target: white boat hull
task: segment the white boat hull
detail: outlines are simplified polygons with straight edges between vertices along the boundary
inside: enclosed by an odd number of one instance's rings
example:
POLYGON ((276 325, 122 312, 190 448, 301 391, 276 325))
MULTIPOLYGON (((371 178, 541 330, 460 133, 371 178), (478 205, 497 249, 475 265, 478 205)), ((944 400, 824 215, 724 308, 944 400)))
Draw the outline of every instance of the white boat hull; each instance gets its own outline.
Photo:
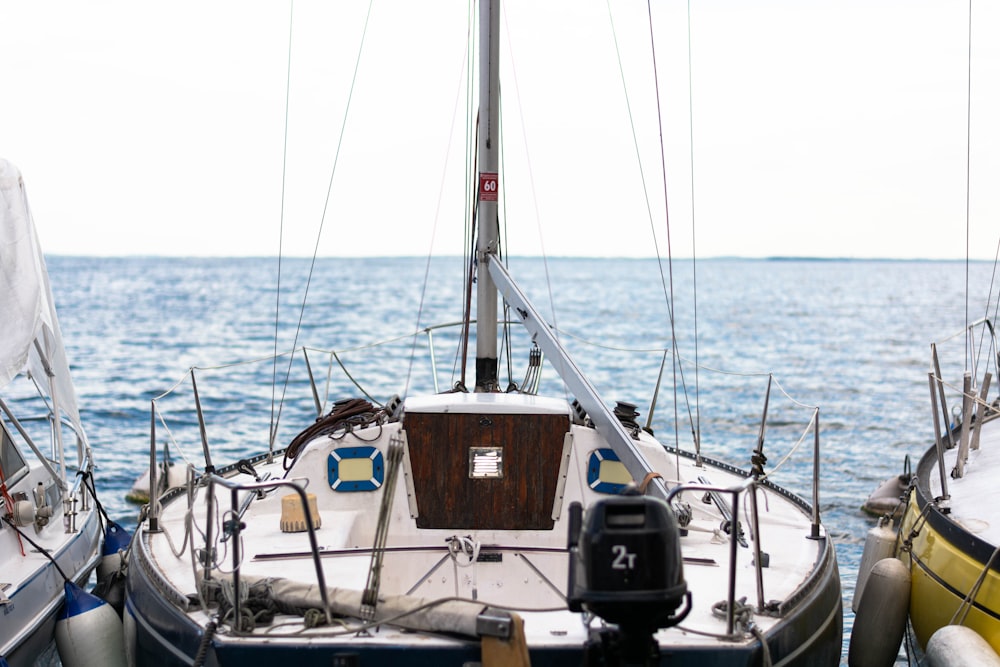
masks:
MULTIPOLYGON (((300 614, 280 613, 269 623, 239 636, 218 620, 219 610, 211 603, 206 611, 197 601, 197 583, 202 575, 192 570, 190 555, 175 556, 174 548, 182 541, 188 502, 183 489, 164 496, 159 533, 142 526, 130 560, 126 610, 127 646, 134 646, 136 665, 199 665, 197 655, 211 656, 221 664, 262 665, 292 659, 297 666, 328 665, 337 653, 356 653, 364 664, 461 664, 481 660, 481 638, 441 632, 440 625, 425 631, 405 629, 387 621, 358 633, 362 620, 350 617, 351 606, 356 610, 372 559, 372 515, 360 510, 379 501, 379 494, 331 494, 325 464, 333 450, 361 442, 379 449, 400 432, 396 423, 378 426, 379 435, 362 432, 336 443, 324 438, 313 442, 298 458, 288 477, 310 476, 308 487, 315 494, 323 525, 315 532, 326 586, 348 596, 345 603, 331 598, 331 607, 343 615, 333 627, 309 627, 300 614)), ((411 462, 404 461, 406 480, 397 485, 382 567, 380 594, 419 597, 429 600, 456 597, 493 608, 514 609, 522 619, 532 665, 582 664, 591 636, 582 615, 566 609, 568 566, 566 505, 575 498, 588 505, 602 498, 580 479, 577 466, 585 463, 587 453, 602 444, 593 429, 574 427, 569 440, 562 509, 552 510, 553 528, 532 530, 419 528, 411 497, 420 484, 411 462), (448 539, 456 535, 478 545, 475 563, 452 558, 448 539)), ((841 656, 842 610, 834 547, 824 531, 814 538, 809 507, 789 493, 766 484, 759 489, 760 505, 768 507, 762 518, 763 548, 769 552, 769 566, 762 569, 765 600, 783 600, 779 608, 753 616, 776 662, 783 656, 789 664, 836 665, 841 656)), ((726 622, 713 612, 713 604, 726 599, 730 542, 719 530, 715 507, 695 508, 696 516, 681 541, 687 585, 694 594, 691 615, 679 626, 656 633, 663 664, 754 664, 763 654, 759 639, 748 632, 724 641, 704 635, 726 633, 726 622)), ((315 587, 317 580, 306 535, 280 531, 280 493, 251 501, 241 536, 240 579, 244 584, 277 579, 315 587)), ((734 487, 745 481, 743 474, 727 465, 672 455, 650 438, 643 436, 644 453, 666 470, 678 462, 680 480, 710 479, 721 487, 734 487)), ((753 550, 740 546, 735 567, 736 598, 756 599, 753 550)), ((255 463, 257 473, 279 473, 280 465, 255 463)), ((230 494, 219 490, 216 498, 225 508, 230 494)), ((206 492, 202 488, 194 512, 199 515, 206 492)), ((688 494, 685 499, 695 503, 701 494, 688 494)))
MULTIPOLYGON (((28 667, 53 641, 55 620, 63 602, 63 579, 52 563, 36 554, 30 556, 32 547, 26 544, 26 552, 35 563, 16 588, 12 585, 5 593, 11 602, 0 607, 3 635, 0 639, 0 655, 4 656, 11 667, 28 667)), ((61 569, 79 585, 86 584, 99 559, 98 547, 99 529, 97 513, 91 510, 77 532, 71 536, 52 554, 61 569)), ((15 565, 15 558, 11 558, 3 564, 1 578, 5 583, 20 567, 15 565)), ((11 548, 16 549, 16 539, 11 539, 11 548)), ((13 532, 8 525, 2 531, 13 532)), ((55 526, 60 532, 62 526, 55 526)))

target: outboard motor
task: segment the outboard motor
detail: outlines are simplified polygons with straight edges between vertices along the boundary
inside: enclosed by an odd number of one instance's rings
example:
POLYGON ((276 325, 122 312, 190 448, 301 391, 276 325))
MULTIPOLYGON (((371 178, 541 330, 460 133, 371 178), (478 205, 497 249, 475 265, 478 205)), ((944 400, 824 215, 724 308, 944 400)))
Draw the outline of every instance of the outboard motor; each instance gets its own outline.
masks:
POLYGON ((592 631, 587 650, 587 664, 598 665, 609 664, 646 665, 658 662, 658 646, 652 636, 657 630, 675 625, 685 618, 691 607, 690 596, 683 574, 679 529, 672 511, 663 500, 644 496, 628 495, 604 499, 593 504, 584 516, 580 503, 571 503, 568 542, 570 556, 568 590, 570 611, 590 611, 616 627, 592 631))

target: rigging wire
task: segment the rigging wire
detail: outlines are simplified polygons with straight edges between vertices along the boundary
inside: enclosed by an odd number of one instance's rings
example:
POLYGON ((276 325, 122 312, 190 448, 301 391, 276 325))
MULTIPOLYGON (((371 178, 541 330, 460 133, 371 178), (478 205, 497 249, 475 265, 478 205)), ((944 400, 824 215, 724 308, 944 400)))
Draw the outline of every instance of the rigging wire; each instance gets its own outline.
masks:
MULTIPOLYGON (((968 23, 968 61, 967 84, 967 141, 966 150, 967 154, 966 175, 966 321, 969 321, 968 308, 970 291, 969 290, 970 223, 971 177, 971 114, 972 64, 972 0, 969 0, 968 23)), ((985 319, 995 322, 1000 310, 1000 297, 994 304, 994 290, 996 283, 998 265, 1000 265, 1000 237, 995 251, 993 268, 986 303, 985 319), (991 303, 993 310, 992 317, 990 313, 991 303)), ((985 327, 981 334, 979 354, 981 354, 986 332, 985 327)), ((1000 354, 1000 351, 993 350, 994 355, 1000 354)))
POLYGON ((990 304, 993 303, 993 309, 992 320, 995 322, 1000 312, 1000 297, 994 302, 993 296, 995 283, 997 274, 997 267, 1000 266, 1000 239, 999 237, 994 257, 994 267, 990 285, 986 311, 987 317, 989 317, 990 304))
MULTIPOLYGON (((548 255, 545 244, 541 223, 541 216, 538 206, 538 198, 535 184, 535 180, 525 122, 516 64, 513 51, 510 56, 511 66, 511 72, 521 131, 521 139, 524 148, 526 169, 534 216, 534 220, 537 230, 549 305, 552 320, 551 324, 554 334, 558 341, 558 319, 552 287, 552 282, 548 255)), ((508 374, 512 375, 509 359, 510 334, 507 323, 509 319, 509 307, 504 299, 504 316, 503 314, 505 342, 508 348, 508 374)), ((508 16, 503 6, 501 8, 504 20, 504 24, 508 34, 512 33, 508 21, 508 16)), ((563 389, 567 399, 570 399, 567 388, 564 383, 563 389)), ((503 142, 501 142, 501 159, 503 159, 503 142)), ((506 238, 506 219, 503 231, 506 238)), ((502 130, 502 113, 501 115, 501 132, 502 130)), ((503 210, 506 214, 506 205, 503 210)), ((503 196, 506 197, 506 189, 503 196)))
MULTIPOLYGON (((415 333, 421 331, 421 323, 428 290, 431 265, 433 257, 433 248, 439 221, 445 186, 445 178, 442 178, 438 195, 425 265, 418 306, 415 333)), ((451 138, 454 134, 460 99, 460 95, 456 94, 450 127, 448 135, 449 139, 445 153, 445 160, 442 169, 443 174, 447 173, 449 158, 451 151, 451 138)), ((408 394, 416 356, 417 336, 413 335, 408 366, 403 392, 401 398, 405 398, 408 394)), ((460 80, 465 72, 469 70, 468 63, 468 50, 466 50, 460 69, 460 80)), ((467 41, 472 33, 470 20, 467 36, 467 41)), ((460 83, 458 89, 460 92, 462 87, 460 83)))
MULTIPOLYGON (((661 172, 664 201, 664 218, 666 229, 667 257, 669 288, 667 300, 670 317, 671 338, 674 378, 673 386, 674 396, 674 409, 675 439, 679 428, 677 391, 679 379, 683 383, 683 370, 681 366, 677 346, 676 323, 674 294, 673 261, 666 163, 664 146, 661 96, 659 82, 659 70, 657 64, 655 35, 654 34, 651 1, 647 0, 647 13, 649 21, 650 43, 657 114, 661 172)), ((661 273, 661 282, 663 281, 662 266, 654 228, 653 237, 661 273)), ((691 417, 690 406, 685 388, 684 394, 694 435, 695 423, 691 417)), ((700 454, 699 439, 695 438, 696 453, 700 454)))
MULTIPOLYGON (((969 0, 967 35, 967 83, 966 116, 966 145, 965 224, 965 323, 970 322, 969 312, 970 292, 970 223, 971 137, 971 101, 972 71, 972 0, 969 0)), ((973 365, 974 359, 971 337, 967 337, 965 342, 966 346, 966 368, 967 372, 973 365)))
MULTIPOLYGON (((452 369, 453 386, 466 388, 468 351, 471 322, 471 309, 476 240, 476 227, 477 207, 474 187, 478 148, 478 116, 473 117, 475 76, 472 66, 466 68, 466 139, 464 185, 463 190, 465 197, 463 210, 468 216, 463 225, 463 252, 467 252, 463 261, 463 277, 464 295, 462 323, 463 327, 459 344, 456 348, 456 357, 452 369), (457 384, 453 383, 457 366, 459 370, 459 379, 457 384)), ((477 33, 473 29, 476 19, 474 0, 469 0, 467 18, 466 63, 474 62, 474 52, 476 48, 474 37, 477 33)))
MULTIPOLYGON (((50 554, 50 550, 45 549, 32 539, 18 527, 10 515, 4 515, 0 519, 11 527, 16 533, 20 540, 22 538, 26 541, 34 548, 36 553, 38 553, 46 559, 50 561, 64 581, 68 582, 72 581, 59 565, 55 558, 50 554)), ((22 548, 22 556, 23 554, 23 546, 22 548)))
MULTIPOLYGON (((336 149, 334 155, 322 211, 307 275, 306 284, 304 288, 298 318, 291 348, 292 352, 285 373, 281 396, 278 406, 278 412, 271 429, 276 432, 276 424, 279 419, 290 379, 295 350, 301 333, 305 310, 319 252, 319 244, 328 213, 333 185, 352 101, 365 42, 368 32, 368 27, 374 0, 370 0, 368 9, 366 13, 347 99, 344 111, 336 149)), ((273 453, 273 436, 269 445, 269 453, 273 453)), ((286 127, 287 125, 287 99, 286 101, 286 127)))
MULTIPOLYGON (((677 383, 676 338, 674 326, 674 310, 672 282, 672 267, 670 271, 670 288, 663 272, 662 259, 655 227, 645 172, 639 151, 639 145, 631 103, 626 82, 621 52, 610 4, 610 0, 605 0, 624 94, 624 98, 630 123, 638 168, 646 205, 661 282, 671 327, 671 352, 673 360, 674 381, 675 437, 676 448, 680 450, 679 443, 676 392, 677 383)), ((661 164, 663 168, 663 185, 668 244, 668 265, 672 266, 669 245, 669 212, 666 200, 666 175, 665 171, 662 136, 662 121, 660 121, 659 131, 661 155, 661 164)), ((659 113, 659 91, 654 49, 653 67, 656 90, 657 108, 659 113)), ((651 41, 652 43, 652 28, 651 9, 648 9, 651 41)))
MULTIPOLYGON (((513 385, 513 358, 512 343, 513 333, 509 325, 509 317, 510 307, 507 300, 503 297, 501 320, 503 324, 499 356, 506 362, 509 390, 513 385)), ((498 242, 496 258, 499 262, 504 262, 504 249, 508 247, 507 242, 506 196, 507 192, 505 187, 502 192, 504 214, 501 228, 498 235, 502 240, 498 242)), ((505 158, 504 143, 502 139, 499 143, 499 172, 503 175, 505 168, 505 158)), ((499 103, 501 111, 498 115, 498 133, 501 139, 504 135, 502 105, 502 85, 499 103)), ((543 261, 547 267, 547 257, 544 253, 543 246, 543 261)), ((499 209, 498 211, 498 227, 500 222, 499 209)), ((498 358, 498 369, 500 360, 498 358)), ((499 377, 497 383, 499 387, 499 377)))
MULTIPOLYGON (((965 242, 966 246, 965 261, 965 322, 971 322, 969 313, 971 294, 970 284, 971 262, 971 102, 972 80, 972 30, 973 26, 972 13, 972 0, 969 0, 967 32, 967 58, 966 141, 966 188, 965 207, 966 227, 965 242)), ((993 298, 997 275, 997 269, 1000 264, 1000 238, 995 252, 994 261, 986 302, 984 319, 995 322, 1000 308, 1000 298, 994 305, 993 298), (992 306, 994 312, 991 317, 990 310, 992 306)), ((966 340, 967 350, 966 357, 967 371, 981 358, 988 331, 993 331, 985 326, 981 331, 977 350, 970 349, 973 343, 971 335, 966 340)), ((978 370, 973 368, 973 378, 978 378, 978 370)), ((999 351, 993 350, 995 356, 999 351)))
POLYGON ((272 366, 270 431, 268 440, 269 446, 269 453, 273 451, 273 447, 277 432, 277 422, 275 417, 277 380, 280 305, 283 250, 285 202, 287 187, 287 170, 288 146, 290 89, 294 15, 294 0, 291 0, 289 8, 288 52, 286 62, 286 82, 283 139, 282 171, 279 216, 279 230, 276 285, 275 296, 275 307, 274 360, 272 366))
MULTIPOLYGON (((679 419, 677 413, 679 402, 677 398, 678 387, 682 387, 696 453, 700 453, 700 427, 692 411, 686 388, 686 383, 677 345, 673 271, 673 258, 671 238, 666 163, 663 139, 662 113, 651 4, 647 1, 647 13, 649 24, 653 71, 658 123, 660 158, 664 204, 664 216, 667 233, 667 276, 664 275, 662 257, 657 236, 642 163, 638 148, 639 144, 625 80, 624 70, 609 0, 607 5, 627 108, 643 187, 657 261, 670 323, 672 361, 674 377, 674 417, 675 441, 679 450, 679 419)), ((690 18, 689 20, 689 89, 690 87, 690 18)))
POLYGON ((474 232, 476 217, 475 210, 470 215, 469 223, 470 231, 466 239, 467 256, 463 262, 464 270, 464 283, 465 289, 462 321, 463 325, 460 343, 457 350, 458 358, 455 365, 460 365, 460 370, 458 386, 466 387, 468 351, 472 318, 471 313, 473 276, 474 272, 476 237, 474 232))
POLYGON ((701 430, 700 405, 699 341, 697 262, 696 207, 695 184, 693 84, 693 66, 691 16, 691 2, 687 1, 688 94, 689 135, 690 139, 689 164, 691 176, 690 199, 691 203, 692 267, 692 285, 694 344, 694 370, 695 418, 693 427, 696 453, 700 454, 701 430))

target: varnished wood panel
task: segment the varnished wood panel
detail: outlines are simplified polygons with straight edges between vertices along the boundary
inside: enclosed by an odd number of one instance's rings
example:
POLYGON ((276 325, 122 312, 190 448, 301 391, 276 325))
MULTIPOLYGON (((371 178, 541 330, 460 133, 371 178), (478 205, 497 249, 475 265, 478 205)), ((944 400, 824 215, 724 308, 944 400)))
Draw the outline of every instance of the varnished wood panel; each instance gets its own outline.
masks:
POLYGON ((539 415, 424 413, 406 413, 404 420, 419 515, 417 528, 491 529, 549 529, 553 528, 552 511, 564 438, 569 426, 568 416, 547 414, 539 415), (469 451, 470 447, 503 447, 503 477, 499 479, 469 478, 469 451))

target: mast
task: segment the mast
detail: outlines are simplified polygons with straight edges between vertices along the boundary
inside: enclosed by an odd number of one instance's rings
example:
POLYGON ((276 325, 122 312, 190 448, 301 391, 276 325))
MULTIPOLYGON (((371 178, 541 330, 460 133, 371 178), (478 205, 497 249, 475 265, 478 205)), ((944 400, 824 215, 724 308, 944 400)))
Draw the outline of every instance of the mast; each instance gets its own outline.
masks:
POLYGON ((498 209, 499 175, 499 0, 480 0, 480 83, 478 192, 477 215, 478 226, 476 256, 477 263, 476 392, 497 391, 497 349, 498 345, 497 324, 497 289, 488 270, 489 262, 497 257, 499 238, 498 209))

